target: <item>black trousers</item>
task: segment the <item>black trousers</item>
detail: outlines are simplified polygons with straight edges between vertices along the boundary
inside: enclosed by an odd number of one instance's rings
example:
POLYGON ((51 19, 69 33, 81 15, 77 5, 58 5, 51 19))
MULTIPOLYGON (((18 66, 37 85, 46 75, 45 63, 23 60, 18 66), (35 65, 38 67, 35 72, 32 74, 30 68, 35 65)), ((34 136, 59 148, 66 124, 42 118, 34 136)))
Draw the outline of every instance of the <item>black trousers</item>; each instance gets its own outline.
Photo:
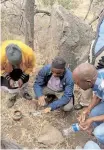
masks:
MULTIPOLYGON (((23 73, 21 69, 13 69, 13 71, 9 74, 12 80, 13 79, 14 81, 18 81, 20 78, 22 74, 23 73)), ((18 89, 15 87, 11 87, 9 82, 5 77, 1 76, 1 86, 5 86, 10 89, 18 89)), ((30 75, 26 76, 25 80, 22 82, 25 83, 29 81, 29 76, 30 75)))

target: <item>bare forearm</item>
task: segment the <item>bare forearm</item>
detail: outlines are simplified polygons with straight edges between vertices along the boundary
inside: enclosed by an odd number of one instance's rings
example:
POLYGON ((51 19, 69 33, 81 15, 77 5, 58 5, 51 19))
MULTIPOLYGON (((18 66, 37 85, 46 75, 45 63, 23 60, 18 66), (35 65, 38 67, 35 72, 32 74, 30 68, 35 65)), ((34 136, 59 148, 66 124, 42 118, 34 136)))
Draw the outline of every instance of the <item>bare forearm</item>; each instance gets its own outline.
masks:
POLYGON ((96 120, 96 122, 100 121, 104 121, 104 115, 99 116, 93 117, 91 118, 92 122, 95 122, 96 120))
POLYGON ((100 103, 98 102, 102 101, 95 95, 94 95, 92 100, 88 107, 89 112, 90 111, 98 104, 100 103))

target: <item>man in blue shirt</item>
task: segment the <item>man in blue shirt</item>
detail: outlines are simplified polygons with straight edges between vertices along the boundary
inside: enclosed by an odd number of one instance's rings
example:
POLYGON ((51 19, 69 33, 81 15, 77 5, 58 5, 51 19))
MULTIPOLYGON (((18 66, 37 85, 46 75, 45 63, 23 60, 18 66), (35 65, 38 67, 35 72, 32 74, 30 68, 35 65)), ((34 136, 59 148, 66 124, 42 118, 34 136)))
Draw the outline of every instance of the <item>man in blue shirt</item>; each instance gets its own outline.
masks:
MULTIPOLYGON (((99 15, 99 19, 96 33, 95 39, 96 40, 92 41, 92 43, 89 55, 88 61, 89 63, 94 65, 98 71, 99 68, 100 69, 104 68, 104 8, 100 16, 99 15)), ((89 89, 85 91, 81 90, 81 95, 80 104, 83 106, 88 106, 91 100, 92 96, 92 91, 93 90, 89 89)))
POLYGON ((81 89, 86 90, 90 88, 92 88, 93 92, 93 98, 91 102, 87 108, 83 111, 79 118, 80 128, 81 126, 82 130, 87 130, 91 129, 92 126, 94 129, 93 133, 97 139, 100 143, 104 144, 104 69, 95 70, 97 69, 92 65, 88 63, 82 63, 84 64, 80 64, 73 72, 73 77, 74 81, 81 89), (88 117, 90 118, 86 119, 88 115, 90 116, 88 117))
POLYGON ((56 57, 52 62, 52 64, 51 65, 47 65, 42 68, 39 72, 36 78, 34 85, 34 90, 36 97, 38 100, 38 104, 41 106, 46 106, 45 112, 49 112, 59 108, 62 107, 63 107, 64 111, 70 111, 73 107, 73 100, 74 102, 73 95, 73 91, 74 85, 72 77, 72 75, 71 71, 67 68, 65 67, 66 65, 66 63, 64 59, 60 57, 56 57), (50 102, 49 99, 51 98, 52 98, 50 102), (48 103, 47 101, 48 99, 48 103))

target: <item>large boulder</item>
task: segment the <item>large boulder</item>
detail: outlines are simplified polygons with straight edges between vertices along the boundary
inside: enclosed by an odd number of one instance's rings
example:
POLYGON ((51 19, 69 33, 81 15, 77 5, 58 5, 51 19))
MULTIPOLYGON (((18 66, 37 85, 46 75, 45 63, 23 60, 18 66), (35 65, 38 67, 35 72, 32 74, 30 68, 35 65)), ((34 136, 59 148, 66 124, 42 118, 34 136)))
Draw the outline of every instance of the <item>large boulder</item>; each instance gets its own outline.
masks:
POLYGON ((35 18, 35 48, 41 52, 43 58, 42 61, 48 59, 48 60, 52 60, 54 57, 58 55, 64 57, 67 62, 72 70, 74 69, 77 64, 81 62, 86 60, 87 58, 91 42, 93 38, 93 32, 90 26, 83 21, 77 17, 73 15, 67 10, 61 6, 59 5, 53 5, 50 17, 45 15, 36 15, 35 18))

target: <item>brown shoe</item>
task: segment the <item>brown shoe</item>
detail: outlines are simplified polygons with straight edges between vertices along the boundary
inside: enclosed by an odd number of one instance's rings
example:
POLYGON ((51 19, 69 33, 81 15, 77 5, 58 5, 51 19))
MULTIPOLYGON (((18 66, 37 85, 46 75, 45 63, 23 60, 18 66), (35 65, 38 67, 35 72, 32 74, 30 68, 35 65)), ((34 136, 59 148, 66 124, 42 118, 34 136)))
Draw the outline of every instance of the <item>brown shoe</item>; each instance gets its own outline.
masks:
POLYGON ((9 97, 8 105, 7 103, 8 108, 11 108, 14 104, 16 101, 17 95, 12 96, 10 99, 9 97))

